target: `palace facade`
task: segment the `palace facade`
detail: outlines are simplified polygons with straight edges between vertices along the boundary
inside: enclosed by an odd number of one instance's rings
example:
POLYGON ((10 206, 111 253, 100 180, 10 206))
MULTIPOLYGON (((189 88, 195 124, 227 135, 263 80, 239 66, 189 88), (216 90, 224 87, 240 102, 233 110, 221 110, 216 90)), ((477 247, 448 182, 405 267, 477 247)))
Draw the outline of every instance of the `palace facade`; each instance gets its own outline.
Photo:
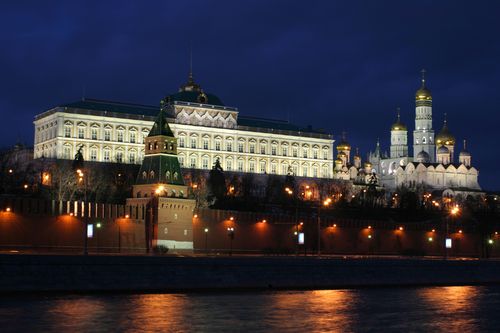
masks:
POLYGON ((181 167, 196 169, 210 169, 218 158, 226 171, 285 175, 290 172, 300 177, 331 178, 333 167, 333 136, 310 128, 302 128, 285 121, 240 116, 237 108, 227 106, 216 96, 205 92, 194 80, 190 72, 188 82, 180 87, 179 92, 165 96, 159 107, 85 99, 55 107, 35 117, 34 158, 42 158, 73 159, 77 150, 82 147, 85 160, 103 162, 141 164, 144 157, 144 142, 161 107, 168 111, 168 121, 173 132, 178 141, 178 156, 181 167))

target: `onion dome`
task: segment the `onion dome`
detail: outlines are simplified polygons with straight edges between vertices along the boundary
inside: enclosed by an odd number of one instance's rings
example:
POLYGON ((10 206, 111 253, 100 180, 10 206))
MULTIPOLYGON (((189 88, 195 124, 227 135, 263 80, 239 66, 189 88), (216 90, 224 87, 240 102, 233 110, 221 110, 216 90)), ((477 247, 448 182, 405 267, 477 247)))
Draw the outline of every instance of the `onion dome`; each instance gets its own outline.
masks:
POLYGON ((443 126, 441 130, 438 134, 435 139, 435 142, 439 145, 454 145, 455 143, 455 138, 450 132, 447 125, 446 115, 445 113, 445 117, 443 126))
POLYGON ((450 153, 449 149, 445 146, 442 146, 438 148, 437 153, 440 154, 448 154, 450 153))
POLYGON ((416 158, 416 161, 422 163, 428 163, 430 161, 430 157, 428 153, 427 152, 422 150, 420 153, 419 152, 416 158))
POLYGON ((335 161, 335 164, 338 165, 342 165, 343 163, 343 161, 339 158, 338 157, 335 161))
POLYGON ((425 72, 427 72, 423 69, 421 72, 422 74, 422 78, 421 80, 422 84, 420 88, 416 91, 415 95, 415 99, 418 101, 423 101, 432 100, 432 96, 431 92, 425 85, 425 72))
POLYGON ((337 156, 338 158, 347 157, 347 156, 342 150, 337 156))
POLYGON ((464 140, 463 144, 463 148, 461 152, 459 153, 459 157, 469 157, 471 156, 470 151, 469 153, 466 149, 466 140, 464 140))
POLYGON ((391 130, 392 131, 406 131, 407 129, 406 125, 401 122, 400 115, 400 109, 398 108, 397 118, 396 122, 392 125, 391 130))
POLYGON ((351 146, 345 139, 344 137, 339 143, 337 146, 337 150, 350 150, 351 148, 351 146))

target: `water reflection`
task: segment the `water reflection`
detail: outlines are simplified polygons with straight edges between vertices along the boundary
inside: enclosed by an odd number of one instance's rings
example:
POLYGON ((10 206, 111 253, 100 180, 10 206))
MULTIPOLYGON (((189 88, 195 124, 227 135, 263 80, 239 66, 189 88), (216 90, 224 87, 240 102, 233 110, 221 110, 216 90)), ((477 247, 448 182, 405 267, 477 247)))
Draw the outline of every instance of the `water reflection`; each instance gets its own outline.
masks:
POLYGON ((444 331, 457 331, 462 330, 468 332, 477 331, 477 310, 479 306, 478 302, 482 293, 482 289, 478 287, 468 286, 454 286, 452 287, 438 287, 419 289, 418 294, 425 304, 424 307, 434 319, 427 325, 431 330, 444 331))
POLYGON ((500 324, 496 311, 500 306, 500 287, 436 287, 432 288, 397 288, 279 292, 199 294, 156 294, 120 295, 4 297, 0 298, 0 331, 5 332, 33 331, 56 332, 192 332, 275 332, 349 332, 382 331, 386 332, 415 331, 429 332, 478 331, 496 331, 500 324))

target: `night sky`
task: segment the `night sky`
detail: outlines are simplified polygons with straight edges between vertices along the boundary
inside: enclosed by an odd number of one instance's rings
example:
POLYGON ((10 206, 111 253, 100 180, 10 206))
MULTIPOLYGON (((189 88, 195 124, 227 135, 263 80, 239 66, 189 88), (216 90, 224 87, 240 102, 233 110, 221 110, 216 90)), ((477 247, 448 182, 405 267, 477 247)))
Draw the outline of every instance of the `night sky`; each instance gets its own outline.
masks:
POLYGON ((379 136, 384 150, 388 150, 390 127, 396 117, 396 107, 401 106, 402 120, 409 126, 411 143, 415 111, 414 94, 420 85, 420 69, 426 68, 428 86, 433 94, 434 128, 439 131, 446 112, 450 129, 457 139, 459 152, 465 137, 475 166, 480 170, 480 183, 484 189, 500 189, 498 170, 500 155, 494 135, 500 130, 500 1, 299 1, 184 1, 31 1, 15 1, 0 4, 0 107, 3 123, 0 139, 3 148, 18 142, 33 144, 33 116, 54 106, 78 100, 83 97, 156 105, 164 95, 175 92, 187 78, 192 47, 194 78, 205 90, 218 96, 229 106, 236 106, 242 115, 281 119, 326 130, 337 137, 345 130, 352 147, 359 147, 364 158, 379 136))

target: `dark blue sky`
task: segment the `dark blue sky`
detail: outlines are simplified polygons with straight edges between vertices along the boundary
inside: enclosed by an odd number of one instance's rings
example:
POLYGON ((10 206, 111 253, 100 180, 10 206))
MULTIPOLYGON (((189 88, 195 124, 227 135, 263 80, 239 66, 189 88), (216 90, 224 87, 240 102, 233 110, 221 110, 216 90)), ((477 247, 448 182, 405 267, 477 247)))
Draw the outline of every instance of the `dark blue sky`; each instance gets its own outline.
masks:
POLYGON ((0 107, 4 126, 0 133, 1 145, 6 147, 18 141, 33 144, 33 116, 55 105, 80 99, 85 86, 85 97, 150 104, 157 104, 164 95, 175 91, 186 79, 189 68, 189 51, 192 44, 195 80, 207 91, 218 95, 227 105, 238 107, 241 114, 291 120, 296 123, 322 128, 337 135, 345 130, 352 145, 359 146, 364 157, 379 136, 384 149, 388 149, 390 124, 395 120, 395 108, 400 105, 403 121, 414 130, 414 94, 420 83, 420 68, 426 68, 428 86, 433 92, 434 128, 439 130, 446 111, 450 128, 460 144, 465 137, 474 162, 480 171, 480 184, 487 189, 500 189, 497 167, 500 163, 496 137, 500 122, 500 1, 488 1, 266 1, 234 1, 18 1, 0 4, 0 107))

